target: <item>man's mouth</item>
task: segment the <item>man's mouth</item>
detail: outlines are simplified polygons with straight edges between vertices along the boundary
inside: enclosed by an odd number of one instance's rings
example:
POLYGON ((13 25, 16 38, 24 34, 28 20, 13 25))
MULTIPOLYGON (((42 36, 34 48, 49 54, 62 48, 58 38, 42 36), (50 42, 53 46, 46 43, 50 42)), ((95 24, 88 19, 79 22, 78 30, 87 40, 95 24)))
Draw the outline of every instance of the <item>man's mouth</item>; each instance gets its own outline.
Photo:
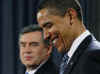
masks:
POLYGON ((24 54, 24 59, 28 61, 32 59, 32 56, 28 54, 24 54))
POLYGON ((54 45, 56 43, 58 39, 54 39, 52 42, 54 45))
POLYGON ((30 56, 26 56, 25 59, 27 60, 31 60, 32 57, 30 56))
POLYGON ((55 33, 54 33, 47 37, 45 40, 49 41, 49 43, 56 47, 58 47, 59 42, 58 44, 59 38, 59 33, 57 32, 55 33))
POLYGON ((58 37, 57 35, 54 39, 53 37, 52 43, 55 47, 56 46, 58 41, 58 37))

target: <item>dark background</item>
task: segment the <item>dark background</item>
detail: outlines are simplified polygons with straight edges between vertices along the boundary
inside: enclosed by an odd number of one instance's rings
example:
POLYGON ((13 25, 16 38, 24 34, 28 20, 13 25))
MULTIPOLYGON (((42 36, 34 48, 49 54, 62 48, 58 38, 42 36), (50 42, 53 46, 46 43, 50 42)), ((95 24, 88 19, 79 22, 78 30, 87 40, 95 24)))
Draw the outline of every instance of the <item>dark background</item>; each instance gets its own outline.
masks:
MULTIPOLYGON (((18 55, 18 42, 17 44, 18 38, 18 33, 19 29, 30 24, 32 24, 36 23, 36 10, 37 4, 39 0, 0 0, 0 74, 23 74, 23 65, 20 64, 20 61, 18 55), (33 17, 32 15, 33 13, 33 17)), ((88 29, 94 34, 98 41, 99 39, 100 41, 100 32, 99 32, 100 27, 99 23, 100 25, 100 13, 99 15, 100 11, 100 0, 81 0, 82 7, 84 11, 84 24, 86 24, 88 29)))

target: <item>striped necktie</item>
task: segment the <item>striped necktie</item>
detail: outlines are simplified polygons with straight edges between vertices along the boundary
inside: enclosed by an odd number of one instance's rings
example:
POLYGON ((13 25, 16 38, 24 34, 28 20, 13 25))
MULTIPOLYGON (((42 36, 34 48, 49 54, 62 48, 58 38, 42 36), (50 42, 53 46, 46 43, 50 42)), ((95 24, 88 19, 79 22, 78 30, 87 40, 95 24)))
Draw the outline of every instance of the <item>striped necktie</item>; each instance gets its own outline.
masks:
POLYGON ((67 63, 69 58, 67 54, 66 53, 62 59, 62 61, 60 65, 60 74, 63 74, 65 70, 66 66, 67 68, 67 63))

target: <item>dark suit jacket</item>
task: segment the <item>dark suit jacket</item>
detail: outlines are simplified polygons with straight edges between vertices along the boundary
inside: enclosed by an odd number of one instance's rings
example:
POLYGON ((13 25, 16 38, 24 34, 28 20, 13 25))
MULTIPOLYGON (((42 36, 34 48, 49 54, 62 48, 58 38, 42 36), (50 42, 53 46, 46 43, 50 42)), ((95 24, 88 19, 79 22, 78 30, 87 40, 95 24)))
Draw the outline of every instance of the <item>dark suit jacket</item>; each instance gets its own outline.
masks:
POLYGON ((65 71, 64 74, 100 74, 100 43, 94 39, 93 38, 91 35, 87 37, 80 45, 74 54, 69 62, 65 71))
POLYGON ((61 61, 63 56, 63 54, 58 52, 57 49, 58 48, 53 47, 53 50, 51 55, 52 57, 52 59, 55 65, 59 68, 60 68, 61 61))
POLYGON ((58 74, 59 73, 58 70, 57 66, 52 62, 52 58, 49 58, 47 62, 40 67, 35 74, 58 74))

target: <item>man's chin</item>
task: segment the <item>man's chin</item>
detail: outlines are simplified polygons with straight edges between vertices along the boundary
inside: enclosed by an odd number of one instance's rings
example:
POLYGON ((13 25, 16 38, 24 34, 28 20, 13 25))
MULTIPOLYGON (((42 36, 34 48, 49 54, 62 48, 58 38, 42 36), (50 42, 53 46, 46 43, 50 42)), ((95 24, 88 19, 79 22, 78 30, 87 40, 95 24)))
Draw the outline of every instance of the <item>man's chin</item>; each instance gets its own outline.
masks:
POLYGON ((57 48, 58 50, 58 52, 62 53, 63 52, 63 48, 59 47, 57 48))
POLYGON ((25 66, 29 66, 33 65, 28 63, 26 64, 25 65, 25 66))
POLYGON ((40 65, 32 64, 26 64, 25 66, 30 69, 35 69, 40 65))
POLYGON ((61 54, 65 53, 65 49, 61 47, 58 47, 57 49, 59 53, 63 53, 61 54))
POLYGON ((28 61, 29 62, 25 62, 24 64, 25 66, 29 66, 33 65, 33 63, 28 61))

